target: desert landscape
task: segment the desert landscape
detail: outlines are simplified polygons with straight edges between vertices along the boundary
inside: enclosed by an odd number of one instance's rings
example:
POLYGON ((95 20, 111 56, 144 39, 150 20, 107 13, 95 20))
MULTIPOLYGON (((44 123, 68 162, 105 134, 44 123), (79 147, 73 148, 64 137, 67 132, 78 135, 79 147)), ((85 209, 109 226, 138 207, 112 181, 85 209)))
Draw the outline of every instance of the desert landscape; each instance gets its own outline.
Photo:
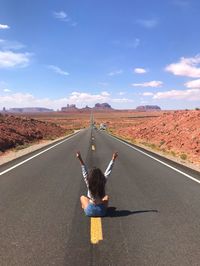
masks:
POLYGON ((66 129, 61 127, 55 123, 51 122, 42 121, 28 117, 23 116, 9 115, 0 115, 0 150, 2 154, 6 151, 12 148, 21 149, 25 148, 32 143, 34 143, 40 140, 46 139, 47 140, 52 140, 70 133, 71 131, 70 129, 66 129))
MULTIPOLYGON (((170 111, 153 110, 148 111, 128 110, 121 111, 117 110, 93 110, 94 122, 98 130, 101 123, 106 124, 108 132, 127 141, 176 160, 185 164, 193 165, 199 167, 200 163, 200 110, 194 110, 170 111)), ((8 114, 1 115, 0 120, 0 143, 1 157, 7 151, 11 149, 17 150, 22 149, 39 141, 44 140, 51 140, 68 135, 76 130, 90 126, 91 110, 79 111, 71 110, 66 112, 32 113, 12 115, 8 114)))

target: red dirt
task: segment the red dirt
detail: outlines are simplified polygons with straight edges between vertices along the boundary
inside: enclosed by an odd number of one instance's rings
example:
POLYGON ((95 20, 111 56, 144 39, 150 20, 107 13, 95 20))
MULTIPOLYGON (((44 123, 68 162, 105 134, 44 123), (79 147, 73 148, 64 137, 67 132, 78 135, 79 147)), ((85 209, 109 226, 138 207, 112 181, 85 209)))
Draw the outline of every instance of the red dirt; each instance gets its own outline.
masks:
POLYGON ((194 163, 200 163, 200 111, 193 111, 183 111, 163 112, 160 116, 146 119, 145 121, 132 125, 124 126, 120 128, 116 126, 113 130, 113 133, 137 143, 141 143, 154 149, 155 149, 170 153, 175 156, 179 156, 181 159, 186 160, 186 159, 194 163))
MULTIPOLYGON (((170 111, 166 112, 162 111, 150 112, 122 111, 105 112, 94 112, 94 117, 97 127, 101 123, 106 123, 109 131, 118 136, 137 144, 142 144, 156 151, 161 151, 171 156, 171 155, 182 159, 182 160, 191 162, 200 166, 200 111, 188 110, 190 111, 170 111)), ((90 112, 86 113, 65 113, 56 112, 48 114, 32 114, 25 118, 22 116, 15 117, 11 116, 0 116, 0 151, 12 147, 19 145, 28 143, 38 139, 50 139, 64 135, 66 131, 71 132, 75 129, 79 129, 84 127, 88 127, 90 122, 90 112)))
POLYGON ((10 115, 0 115, 0 151, 2 152, 8 149, 16 147, 20 145, 28 144, 36 140, 47 139, 52 139, 63 136, 67 133, 66 129, 62 128, 54 123, 50 123, 36 120, 31 118, 21 117, 10 115))

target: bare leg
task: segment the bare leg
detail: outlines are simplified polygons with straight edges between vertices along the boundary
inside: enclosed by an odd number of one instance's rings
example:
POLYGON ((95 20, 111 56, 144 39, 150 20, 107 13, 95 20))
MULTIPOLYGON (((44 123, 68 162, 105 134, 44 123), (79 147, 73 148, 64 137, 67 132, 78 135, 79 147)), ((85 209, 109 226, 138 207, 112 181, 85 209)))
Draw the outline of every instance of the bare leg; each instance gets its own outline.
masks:
POLYGON ((89 198, 88 198, 85 196, 81 196, 80 199, 82 208, 84 209, 88 206, 89 202, 89 198))
POLYGON ((109 200, 109 196, 108 195, 104 196, 104 198, 102 200, 102 201, 106 208, 108 207, 109 200))

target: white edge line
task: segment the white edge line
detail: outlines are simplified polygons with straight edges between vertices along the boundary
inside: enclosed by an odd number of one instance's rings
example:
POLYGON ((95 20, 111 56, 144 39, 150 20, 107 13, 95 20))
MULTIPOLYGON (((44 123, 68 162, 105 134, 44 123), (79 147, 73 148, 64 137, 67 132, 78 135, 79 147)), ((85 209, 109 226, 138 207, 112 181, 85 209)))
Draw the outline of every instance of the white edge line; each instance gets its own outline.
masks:
POLYGON ((149 155, 148 153, 144 152, 137 148, 136 148, 129 144, 109 134, 107 134, 111 137, 115 139, 124 144, 125 144, 135 150, 153 159, 166 166, 172 169, 177 172, 182 174, 183 175, 196 182, 200 184, 200 180, 197 179, 188 174, 185 173, 180 170, 179 170, 176 168, 158 159, 153 156, 149 155))
POLYGON ((77 135, 76 133, 72 136, 68 137, 60 142, 55 144, 52 146, 36 154, 21 162, 7 169, 2 172, 0 172, 0 176, 8 172, 21 165, 38 156, 46 152, 59 145, 68 140, 72 138, 76 135, 77 135))

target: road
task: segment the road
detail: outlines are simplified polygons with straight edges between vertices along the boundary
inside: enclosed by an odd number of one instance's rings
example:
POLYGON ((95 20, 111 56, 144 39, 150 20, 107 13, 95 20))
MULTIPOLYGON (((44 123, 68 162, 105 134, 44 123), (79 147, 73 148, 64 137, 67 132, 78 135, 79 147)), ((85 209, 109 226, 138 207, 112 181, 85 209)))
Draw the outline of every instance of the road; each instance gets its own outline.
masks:
MULTIPOLYGON (((154 265, 200 265, 200 184, 194 180, 200 180, 200 174, 190 170, 174 164, 171 165, 182 172, 178 172, 168 166, 169 162, 164 160, 165 165, 158 161, 111 137, 107 133, 88 128, 50 149, 37 155, 38 151, 0 167, 0 266, 27 265, 31 266, 66 265, 111 265, 115 266, 134 265, 154 265), (79 163, 75 157, 75 151, 81 151, 83 157, 89 167, 97 166, 104 170, 109 162, 113 151, 119 151, 119 157, 107 182, 107 191, 110 196, 110 207, 107 217, 101 218, 99 225, 95 225, 94 230, 102 229, 102 239, 95 244, 91 243, 91 230, 92 222, 91 218, 85 217, 80 207, 79 198, 82 194, 86 195, 86 188, 81 173, 79 163), (190 176, 196 179, 191 181, 190 176)), ((155 156, 159 160, 163 160, 155 156)))

